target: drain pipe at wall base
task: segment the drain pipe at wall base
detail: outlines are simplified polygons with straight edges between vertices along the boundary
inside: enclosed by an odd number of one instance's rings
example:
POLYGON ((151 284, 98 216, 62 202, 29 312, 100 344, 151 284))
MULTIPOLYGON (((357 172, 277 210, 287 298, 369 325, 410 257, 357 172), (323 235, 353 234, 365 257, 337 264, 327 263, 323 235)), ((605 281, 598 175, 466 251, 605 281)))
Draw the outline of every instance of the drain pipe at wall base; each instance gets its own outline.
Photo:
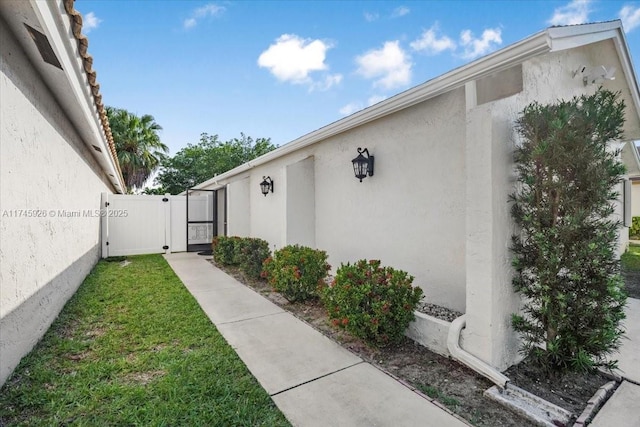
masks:
POLYGON ((447 342, 448 350, 452 357, 484 376, 500 387, 504 389, 510 380, 504 375, 493 367, 467 352, 460 347, 459 342, 461 333, 466 324, 466 319, 464 314, 454 320, 450 326, 448 333, 447 342))

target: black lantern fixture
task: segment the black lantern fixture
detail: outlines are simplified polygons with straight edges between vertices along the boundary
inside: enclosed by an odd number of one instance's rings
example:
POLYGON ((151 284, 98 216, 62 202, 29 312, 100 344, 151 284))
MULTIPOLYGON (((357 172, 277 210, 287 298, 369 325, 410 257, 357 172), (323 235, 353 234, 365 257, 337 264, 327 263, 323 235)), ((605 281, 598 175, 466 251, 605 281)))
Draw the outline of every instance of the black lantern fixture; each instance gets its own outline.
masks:
POLYGON ((264 196, 266 197, 266 196, 269 192, 269 191, 273 193, 274 189, 274 183, 272 179, 269 176, 265 177, 263 175, 263 180, 260 184, 261 191, 264 196))
POLYGON ((374 156, 370 155, 367 148, 362 149, 358 146, 358 156, 352 160, 354 171, 355 177, 361 181, 368 176, 373 176, 374 172, 374 156), (362 154, 365 153, 366 157, 362 154))

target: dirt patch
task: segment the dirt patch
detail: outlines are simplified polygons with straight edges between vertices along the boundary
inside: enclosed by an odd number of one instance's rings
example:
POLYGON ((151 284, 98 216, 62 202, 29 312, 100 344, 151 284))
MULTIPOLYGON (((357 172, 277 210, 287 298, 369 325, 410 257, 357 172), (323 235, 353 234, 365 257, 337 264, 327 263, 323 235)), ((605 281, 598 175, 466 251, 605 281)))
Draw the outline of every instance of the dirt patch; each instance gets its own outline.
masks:
POLYGON ((601 386, 611 381, 611 377, 599 371, 583 374, 570 372, 563 375, 557 375, 550 378, 546 376, 544 371, 530 361, 526 360, 517 365, 510 367, 505 373, 515 384, 524 389, 579 416, 584 409, 586 401, 590 399, 601 386))
POLYGON ((136 385, 146 385, 148 384, 157 378, 166 375, 166 372, 162 370, 154 370, 156 371, 136 372, 129 373, 123 377, 123 382, 127 384, 136 385))
MULTIPOLYGON (((366 361, 384 370, 436 400, 475 426, 500 427, 534 427, 532 423, 495 402, 483 396, 484 391, 494 384, 460 363, 432 352, 408 338, 404 338, 398 345, 381 349, 372 347, 343 330, 332 326, 324 308, 318 301, 306 303, 290 303, 281 295, 273 291, 267 282, 247 279, 238 268, 215 265, 234 277, 351 351, 366 361)), ((596 390, 610 380, 605 374, 587 375, 572 374, 547 380, 543 379, 544 375, 528 363, 521 363, 505 372, 515 385, 540 396, 570 411, 578 417, 596 390)), ((458 317, 460 313, 422 302, 419 311, 450 321, 458 317)))

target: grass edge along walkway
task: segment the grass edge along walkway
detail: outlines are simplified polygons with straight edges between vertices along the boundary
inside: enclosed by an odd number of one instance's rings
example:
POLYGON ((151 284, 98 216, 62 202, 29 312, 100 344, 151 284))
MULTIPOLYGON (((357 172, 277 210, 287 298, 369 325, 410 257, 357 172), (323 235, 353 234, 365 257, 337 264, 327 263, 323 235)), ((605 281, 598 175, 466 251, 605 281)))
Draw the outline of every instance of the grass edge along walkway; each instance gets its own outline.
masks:
POLYGON ((0 391, 0 425, 196 425, 289 426, 287 420, 218 331, 161 255, 127 257, 131 264, 102 260, 96 265, 40 342, 22 361, 0 391))

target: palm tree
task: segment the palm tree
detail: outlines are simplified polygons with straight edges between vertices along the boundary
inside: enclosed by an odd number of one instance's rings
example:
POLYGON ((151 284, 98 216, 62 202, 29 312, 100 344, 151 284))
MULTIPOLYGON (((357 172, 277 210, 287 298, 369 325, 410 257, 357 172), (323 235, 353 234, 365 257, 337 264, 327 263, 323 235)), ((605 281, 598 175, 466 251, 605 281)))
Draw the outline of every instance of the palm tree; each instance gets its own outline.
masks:
POLYGON ((158 167, 168 151, 168 147, 160 141, 158 131, 162 129, 160 125, 156 123, 154 117, 150 115, 144 115, 140 117, 126 110, 112 107, 107 107, 106 109, 120 165, 126 185, 130 189, 142 187, 147 180, 158 167))

